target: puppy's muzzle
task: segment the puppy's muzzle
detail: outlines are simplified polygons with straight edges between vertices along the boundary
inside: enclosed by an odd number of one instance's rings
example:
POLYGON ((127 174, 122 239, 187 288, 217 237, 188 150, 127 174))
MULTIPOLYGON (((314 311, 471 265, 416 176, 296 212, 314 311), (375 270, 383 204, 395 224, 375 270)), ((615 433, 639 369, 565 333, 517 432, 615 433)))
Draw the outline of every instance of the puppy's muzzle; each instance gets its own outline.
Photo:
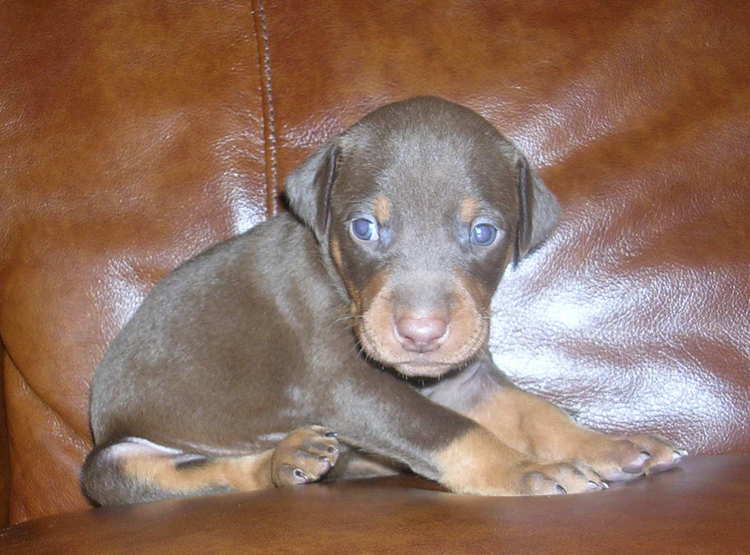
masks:
POLYGON ((385 365, 392 366, 406 375, 439 376, 469 360, 481 347, 487 339, 487 319, 482 316, 482 310, 470 293, 468 285, 465 281, 449 274, 425 275, 421 274, 394 279, 389 276, 380 282, 382 286, 375 291, 366 289, 373 294, 366 297, 361 315, 356 321, 355 330, 365 351, 374 359, 385 365))

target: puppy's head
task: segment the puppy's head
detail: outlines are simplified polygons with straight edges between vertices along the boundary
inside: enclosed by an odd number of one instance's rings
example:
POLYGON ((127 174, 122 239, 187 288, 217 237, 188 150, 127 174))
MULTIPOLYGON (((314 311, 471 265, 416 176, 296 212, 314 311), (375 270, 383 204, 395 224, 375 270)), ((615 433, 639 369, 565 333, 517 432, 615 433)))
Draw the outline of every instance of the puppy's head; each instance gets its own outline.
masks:
POLYGON ((313 154, 286 179, 286 191, 292 210, 311 228, 342 281, 350 298, 355 331, 363 348, 374 359, 409 376, 439 376, 453 368, 466 364, 487 343, 490 300, 508 264, 521 258, 545 239, 557 222, 558 206, 554 197, 534 173, 521 153, 488 122, 471 110, 437 98, 421 97, 387 105, 373 112, 313 154))

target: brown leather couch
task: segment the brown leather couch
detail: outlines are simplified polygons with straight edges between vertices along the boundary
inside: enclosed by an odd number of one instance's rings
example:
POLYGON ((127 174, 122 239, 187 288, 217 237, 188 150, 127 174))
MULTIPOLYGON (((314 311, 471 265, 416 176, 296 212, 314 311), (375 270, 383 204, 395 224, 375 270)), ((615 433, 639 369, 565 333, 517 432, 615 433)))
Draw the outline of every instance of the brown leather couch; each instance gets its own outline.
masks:
POLYGON ((0 527, 0 551, 36 552, 228 551, 433 552, 746 552, 750 543, 750 171, 750 13, 746 2, 654 1, 345 1, 97 2, 16 0, 0 4, 0 288, 4 421, 0 429, 0 527), (278 199, 284 176, 313 148, 381 103, 423 93, 440 95, 475 108, 521 145, 560 200, 565 214, 556 235, 505 280, 497 293, 492 346, 497 363, 522 386, 577 412, 582 421, 603 431, 660 433, 693 454, 681 469, 597 494, 551 498, 477 498, 430 491, 430 484, 412 477, 254 492, 115 509, 91 510, 79 491, 77 473, 91 442, 87 418, 87 390, 92 373, 106 346, 156 281, 182 261, 223 238, 245 230, 281 209, 278 199))

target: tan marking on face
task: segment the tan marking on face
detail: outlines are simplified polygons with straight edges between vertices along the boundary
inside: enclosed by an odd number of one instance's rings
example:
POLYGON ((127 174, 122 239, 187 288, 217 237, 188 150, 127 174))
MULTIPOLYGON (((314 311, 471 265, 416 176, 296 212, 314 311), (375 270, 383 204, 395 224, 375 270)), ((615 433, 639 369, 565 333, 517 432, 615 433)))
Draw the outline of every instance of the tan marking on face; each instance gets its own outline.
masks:
MULTIPOLYGON (((359 293, 351 282, 346 276, 344 269, 343 257, 340 242, 337 237, 333 236, 330 242, 330 248, 331 258, 337 271, 341 278, 355 306, 359 306, 361 302, 359 293)), ((355 309, 353 306, 352 310, 352 314, 355 314, 355 309)))
POLYGON ((394 318, 398 308, 394 305, 392 285, 386 281, 378 284, 374 294, 362 294, 368 301, 362 306, 363 316, 357 323, 356 331, 363 347, 370 356, 381 363, 392 366, 404 374, 412 376, 424 376, 437 377, 460 365, 467 363, 487 341, 489 330, 488 320, 482 316, 484 309, 480 310, 474 298, 467 288, 465 280, 459 277, 455 281, 450 313, 446 316, 450 332, 438 349, 428 353, 417 354, 405 350, 394 332, 394 318))
POLYGON ((343 266, 343 261, 340 242, 336 237, 332 237, 330 245, 330 250, 332 259, 337 269, 338 269, 340 273, 343 266))
POLYGON ((374 209, 374 213, 378 223, 383 224, 389 221, 391 214, 391 203, 387 196, 381 194, 375 198, 374 209))
POLYGON ((359 302, 356 302, 357 315, 363 317, 355 319, 355 332, 366 351, 377 360, 380 360, 377 353, 381 350, 377 339, 387 328, 391 320, 388 315, 393 313, 390 304, 386 299, 390 296, 385 290, 388 280, 387 272, 377 272, 373 277, 358 294, 359 302), (376 317, 375 326, 378 330, 374 338, 366 330, 368 323, 364 321, 369 318, 374 304, 379 306, 383 303, 388 306, 379 309, 376 307, 375 311, 376 317))
POLYGON ((468 224, 472 222, 475 218, 479 210, 480 203, 478 199, 474 197, 466 197, 461 203, 460 207, 459 214, 461 221, 468 224))
POLYGON ((456 291, 463 291, 469 296, 461 301, 471 303, 476 311, 480 313, 487 313, 491 299, 491 292, 485 287, 483 282, 466 273, 460 272, 456 277, 456 291))
POLYGON ((439 481, 454 492, 484 495, 514 495, 513 471, 515 465, 523 461, 524 456, 500 442, 492 433, 478 425, 456 439, 436 455, 435 460, 439 473, 439 481))
POLYGON ((362 310, 367 311, 375 299, 384 293, 384 289, 388 281, 388 273, 385 271, 377 271, 367 283, 361 292, 362 305, 361 306, 362 310))
POLYGON ((165 491, 180 493, 193 493, 212 487, 228 487, 236 491, 251 491, 272 486, 270 464, 273 449, 258 454, 236 457, 218 457, 200 465, 176 468, 174 458, 170 456, 147 454, 126 456, 121 463, 122 471, 139 482, 153 485, 165 491))

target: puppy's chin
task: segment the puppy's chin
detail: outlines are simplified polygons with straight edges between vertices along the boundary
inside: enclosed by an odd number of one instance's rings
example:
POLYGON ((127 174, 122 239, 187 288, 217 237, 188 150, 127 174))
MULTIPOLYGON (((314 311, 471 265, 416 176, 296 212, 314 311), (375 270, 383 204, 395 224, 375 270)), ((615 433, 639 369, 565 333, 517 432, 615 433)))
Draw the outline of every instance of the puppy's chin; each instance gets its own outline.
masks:
POLYGON ((418 361, 414 362, 408 362, 395 364, 391 366, 401 374, 410 377, 416 377, 437 378, 441 377, 453 369, 457 365, 453 365, 438 363, 422 363, 418 361))

